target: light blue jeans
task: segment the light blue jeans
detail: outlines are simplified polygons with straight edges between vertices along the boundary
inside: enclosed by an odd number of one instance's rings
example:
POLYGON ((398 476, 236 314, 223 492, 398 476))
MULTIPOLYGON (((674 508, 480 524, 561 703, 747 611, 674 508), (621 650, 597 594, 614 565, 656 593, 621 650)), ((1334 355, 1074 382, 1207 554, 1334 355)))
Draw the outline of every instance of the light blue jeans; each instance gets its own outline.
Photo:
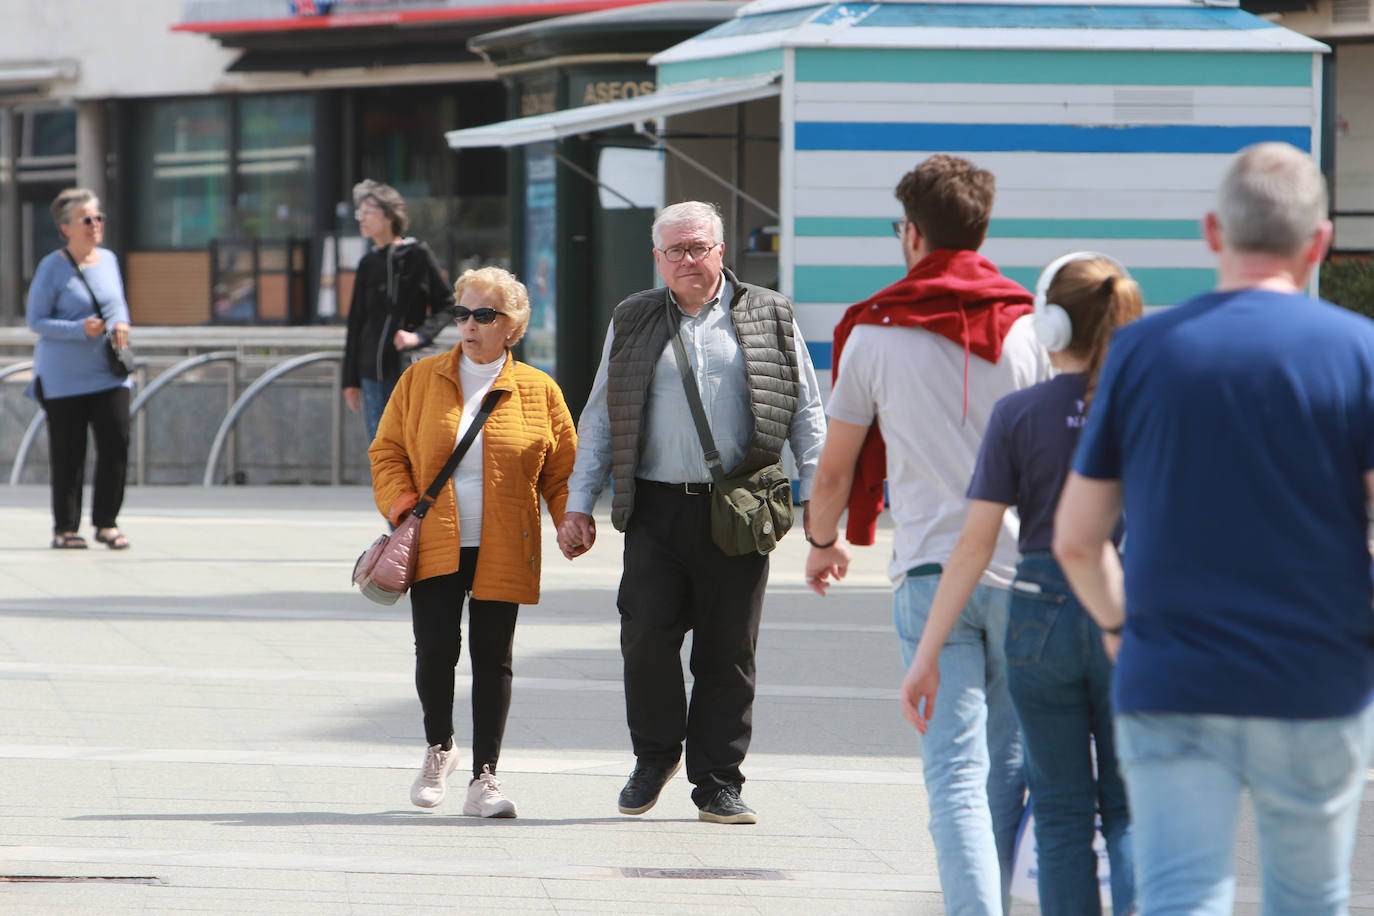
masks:
POLYGON ((1346 913, 1358 813, 1374 737, 1374 705, 1351 717, 1307 720, 1162 713, 1124 714, 1116 717, 1117 749, 1132 813, 1139 913, 1143 916, 1169 913, 1230 914, 1234 897, 1233 848, 1238 804, 1242 790, 1249 791, 1259 831, 1263 913, 1309 916, 1346 913))
MULTIPOLYGON (((947 912, 953 916, 993 916, 1006 912, 1010 902, 1009 891, 1015 840, 1025 801, 1021 741, 1007 686, 1004 641, 1008 616, 1009 592, 981 585, 976 588, 939 656, 940 686, 928 733, 921 739, 924 776, 930 807, 929 829, 936 848, 939 874, 947 912)), ((908 576, 894 595, 894 618, 905 662, 909 666, 925 624, 939 579, 939 574, 908 576)))

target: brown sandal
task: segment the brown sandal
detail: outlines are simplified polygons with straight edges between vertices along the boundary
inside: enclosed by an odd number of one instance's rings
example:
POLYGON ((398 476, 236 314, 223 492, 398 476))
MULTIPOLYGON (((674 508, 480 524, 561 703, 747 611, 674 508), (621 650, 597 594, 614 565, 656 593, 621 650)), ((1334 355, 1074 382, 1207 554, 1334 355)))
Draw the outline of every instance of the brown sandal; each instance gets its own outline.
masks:
POLYGON ((62 532, 54 534, 51 546, 54 549, 87 549, 88 545, 84 538, 75 532, 62 532))

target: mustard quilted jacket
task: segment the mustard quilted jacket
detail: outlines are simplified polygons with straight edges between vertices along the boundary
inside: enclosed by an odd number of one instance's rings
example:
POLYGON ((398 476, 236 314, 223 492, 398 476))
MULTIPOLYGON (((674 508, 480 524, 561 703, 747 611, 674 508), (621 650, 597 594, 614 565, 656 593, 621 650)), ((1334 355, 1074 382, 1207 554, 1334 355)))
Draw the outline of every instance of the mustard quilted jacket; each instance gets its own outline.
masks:
MULTIPOLYGON (((558 385, 545 373, 515 360, 509 352, 492 389, 506 391, 483 427, 483 499, 481 547, 472 593, 474 598, 534 605, 539 600, 541 525, 538 499, 541 493, 556 525, 562 519, 576 450, 576 430, 558 385)), ((417 363, 402 375, 389 401, 369 451, 376 507, 394 521, 411 507, 438 474, 454 449, 463 403, 459 372, 460 345, 417 363)), ((420 525, 417 581, 458 571, 460 550, 459 520, 454 485, 450 478, 420 525)))

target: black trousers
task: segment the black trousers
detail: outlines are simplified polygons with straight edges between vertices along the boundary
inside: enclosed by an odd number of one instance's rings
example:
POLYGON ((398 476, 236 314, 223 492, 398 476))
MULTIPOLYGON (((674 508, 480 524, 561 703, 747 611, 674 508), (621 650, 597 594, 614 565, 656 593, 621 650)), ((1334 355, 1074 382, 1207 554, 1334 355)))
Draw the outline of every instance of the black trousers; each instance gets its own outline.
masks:
POLYGON ((745 780, 740 768, 751 742, 756 648, 769 565, 767 556, 727 557, 710 539, 710 496, 688 494, 638 481, 634 511, 625 534, 624 571, 618 595, 628 725, 636 758, 645 763, 669 767, 680 758, 685 740, 687 776, 694 785, 693 799, 700 806, 725 785, 741 786, 745 780), (679 653, 687 631, 693 631, 690 665, 694 680, 689 707, 679 653))
POLYGON ((41 399, 48 427, 50 480, 55 533, 77 531, 80 525, 88 427, 93 431, 96 449, 92 520, 96 528, 115 528, 124 497, 130 435, 130 388, 117 387, 105 391, 69 397, 41 399))
MULTIPOLYGON (((460 552, 459 572, 415 582, 410 591, 416 652, 416 688, 421 702, 427 745, 446 743, 453 734, 454 672, 461 656, 461 621, 464 599, 469 596, 478 559, 479 547, 463 547, 460 552)), ((518 607, 516 603, 470 599, 469 604, 469 655, 473 670, 471 691, 473 775, 479 776, 485 763, 495 773, 511 701, 513 643, 518 607)))

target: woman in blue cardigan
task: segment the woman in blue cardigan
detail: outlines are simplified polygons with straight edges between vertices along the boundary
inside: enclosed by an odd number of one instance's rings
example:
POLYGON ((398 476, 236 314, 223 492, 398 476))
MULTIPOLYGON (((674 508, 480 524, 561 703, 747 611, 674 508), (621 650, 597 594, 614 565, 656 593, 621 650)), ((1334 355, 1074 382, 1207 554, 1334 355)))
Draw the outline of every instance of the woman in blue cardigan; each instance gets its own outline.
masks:
POLYGON ((93 191, 76 188, 63 190, 51 204, 52 216, 67 244, 40 261, 27 295, 27 325, 40 337, 35 347, 34 392, 47 414, 54 534, 51 546, 58 549, 83 549, 88 545, 79 533, 88 426, 94 432, 96 455, 92 518, 97 541, 117 550, 129 547, 129 540, 116 526, 125 488, 130 421, 130 379, 114 374, 107 359, 105 335, 110 334, 118 346, 127 346, 131 324, 121 276, 114 254, 101 246, 105 218, 93 191))

